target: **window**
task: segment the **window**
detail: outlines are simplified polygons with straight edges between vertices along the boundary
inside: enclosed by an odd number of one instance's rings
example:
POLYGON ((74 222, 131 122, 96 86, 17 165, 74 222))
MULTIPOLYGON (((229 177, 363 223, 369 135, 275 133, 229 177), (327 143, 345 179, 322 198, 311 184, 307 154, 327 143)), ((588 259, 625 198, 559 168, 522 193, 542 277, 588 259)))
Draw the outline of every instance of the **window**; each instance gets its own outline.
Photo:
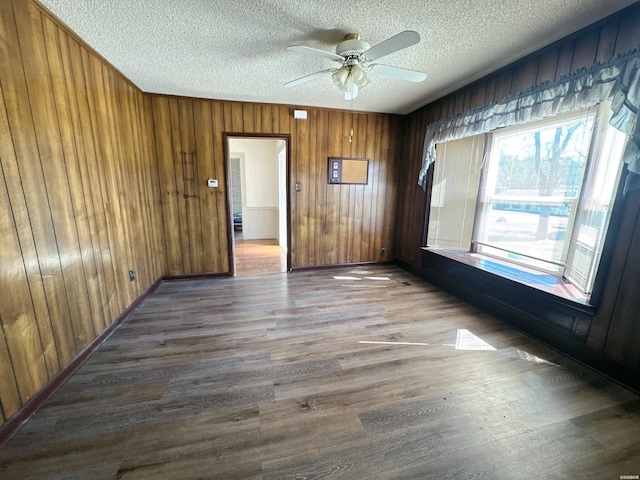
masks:
POLYGON ((562 277, 575 285, 587 295, 591 292, 609 221, 611 208, 619 180, 622 166, 621 158, 626 137, 608 124, 609 102, 595 108, 519 126, 503 128, 488 134, 447 142, 437 146, 427 241, 428 246, 463 249, 562 277))
POLYGON ((484 134, 444 143, 436 148, 436 158, 433 187, 431 194, 431 209, 427 245, 440 247, 468 249, 471 244, 473 225, 480 177, 482 154, 484 146, 484 134))

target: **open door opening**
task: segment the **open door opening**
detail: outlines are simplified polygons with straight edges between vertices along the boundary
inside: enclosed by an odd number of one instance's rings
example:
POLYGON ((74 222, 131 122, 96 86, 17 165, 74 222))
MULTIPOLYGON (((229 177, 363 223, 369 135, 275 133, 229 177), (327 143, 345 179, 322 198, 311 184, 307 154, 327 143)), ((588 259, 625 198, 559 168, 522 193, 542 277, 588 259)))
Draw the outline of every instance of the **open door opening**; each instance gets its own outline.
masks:
POLYGON ((285 272, 290 270, 289 240, 288 189, 288 139, 284 137, 251 137, 227 135, 227 150, 228 194, 230 209, 229 221, 231 262, 233 275, 248 275, 285 272))

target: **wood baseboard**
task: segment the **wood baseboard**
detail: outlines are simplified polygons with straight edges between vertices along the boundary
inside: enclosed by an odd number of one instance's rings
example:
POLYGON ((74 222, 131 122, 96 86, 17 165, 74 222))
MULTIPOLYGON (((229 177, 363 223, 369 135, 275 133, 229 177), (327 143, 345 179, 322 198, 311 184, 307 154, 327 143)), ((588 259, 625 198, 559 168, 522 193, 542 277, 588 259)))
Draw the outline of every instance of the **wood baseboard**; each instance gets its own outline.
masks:
POLYGON ((323 270, 339 268, 358 267, 366 266, 383 265, 391 265, 395 263, 394 261, 383 261, 381 262, 366 262, 346 263, 342 264, 320 265, 293 267, 292 266, 291 271, 304 271, 323 270))
POLYGON ((221 273, 209 273, 193 274, 175 275, 171 275, 163 276, 161 280, 164 281, 187 280, 201 279, 216 278, 224 278, 232 276, 230 272, 225 272, 221 273))
POLYGON ((96 350, 103 343, 122 325, 133 311, 149 296, 155 291, 164 279, 160 278, 155 282, 127 308, 104 330, 91 342, 80 351, 72 361, 61 370, 39 391, 20 408, 16 413, 0 426, 0 447, 8 441, 37 410, 60 388, 96 350))

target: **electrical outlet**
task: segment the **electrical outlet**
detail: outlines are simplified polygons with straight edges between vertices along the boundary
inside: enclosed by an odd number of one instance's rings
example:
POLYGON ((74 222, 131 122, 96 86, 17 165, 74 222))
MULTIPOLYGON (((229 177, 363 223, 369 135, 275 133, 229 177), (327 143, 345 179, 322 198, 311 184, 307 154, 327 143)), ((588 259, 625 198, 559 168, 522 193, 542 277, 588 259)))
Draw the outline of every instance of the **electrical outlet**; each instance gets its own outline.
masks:
POLYGON ((386 254, 386 250, 387 249, 383 248, 381 250, 381 256, 383 256, 383 258, 386 254))
POLYGON ((130 269, 129 272, 129 278, 132 283, 135 279, 136 278, 134 269, 130 269))

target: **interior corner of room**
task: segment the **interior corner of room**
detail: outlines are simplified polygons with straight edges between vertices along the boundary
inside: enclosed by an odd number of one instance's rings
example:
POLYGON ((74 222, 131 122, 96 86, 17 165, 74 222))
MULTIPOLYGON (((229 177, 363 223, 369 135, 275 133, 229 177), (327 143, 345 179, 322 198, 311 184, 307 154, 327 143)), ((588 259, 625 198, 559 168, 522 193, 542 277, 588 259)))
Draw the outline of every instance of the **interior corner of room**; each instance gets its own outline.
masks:
MULTIPOLYGON (((233 306, 251 301, 232 286, 250 285, 257 290, 268 275, 279 275, 282 291, 297 277, 304 283, 324 269, 398 268, 392 272, 409 286, 412 278, 425 283, 423 288, 451 295, 434 303, 440 307, 455 299, 462 311, 483 314, 526 335, 633 393, 640 393, 640 294, 640 189, 626 188, 639 178, 621 158, 628 138, 639 131, 617 134, 593 112, 577 115, 587 131, 555 116, 532 129, 528 157, 520 164, 504 138, 522 131, 502 129, 437 143, 435 164, 425 164, 425 137, 430 126, 455 119, 607 65, 618 69, 620 58, 636 62, 623 65, 638 77, 640 1, 509 64, 478 75, 456 89, 405 114, 356 111, 352 109, 201 98, 143 91, 36 0, 1 0, 0 5, 0 377, 0 443, 9 439, 81 366, 163 284, 179 288, 178 278, 228 283, 219 300, 233 306), (363 160, 362 179, 353 183, 331 183, 333 159, 363 160), (505 153, 490 166, 489 143, 505 153), (569 179, 563 184, 546 181, 552 176, 569 179), (294 118, 293 111, 304 108, 305 118, 294 118), (544 143, 544 130, 549 128, 551 141, 544 143), (585 149, 575 144, 580 133, 585 149), (536 178, 535 187, 523 182, 536 178)), ((358 274, 341 282, 333 269, 329 282, 310 295, 316 299, 340 290, 345 304, 330 304, 332 312, 317 304, 317 317, 359 308, 354 298, 366 288, 374 317, 386 309, 375 305, 376 278, 358 274)), ((271 339, 280 307, 276 305, 260 320, 269 325, 257 337, 271 339)), ((300 386, 295 415, 317 413, 300 386)), ((357 361, 352 350, 331 366, 357 361)), ((415 392, 408 390, 392 395, 407 403, 415 392)), ((167 386, 147 381, 153 395, 167 386)), ((170 294, 156 309, 172 309, 170 294)), ((398 288, 393 299, 401 304, 406 291, 398 288)), ((364 432, 360 417, 346 419, 364 432)), ((635 126, 638 105, 628 110, 635 126)), ((399 366, 408 360, 400 356, 389 362, 399 366)), ((412 329, 423 320, 417 308, 412 329)), ((257 419, 240 418, 244 426, 257 419)), ((367 321, 356 317, 357 329, 367 321)), ((361 328, 371 334, 377 325, 361 328)), ((246 362, 264 361, 247 355, 246 362)))

